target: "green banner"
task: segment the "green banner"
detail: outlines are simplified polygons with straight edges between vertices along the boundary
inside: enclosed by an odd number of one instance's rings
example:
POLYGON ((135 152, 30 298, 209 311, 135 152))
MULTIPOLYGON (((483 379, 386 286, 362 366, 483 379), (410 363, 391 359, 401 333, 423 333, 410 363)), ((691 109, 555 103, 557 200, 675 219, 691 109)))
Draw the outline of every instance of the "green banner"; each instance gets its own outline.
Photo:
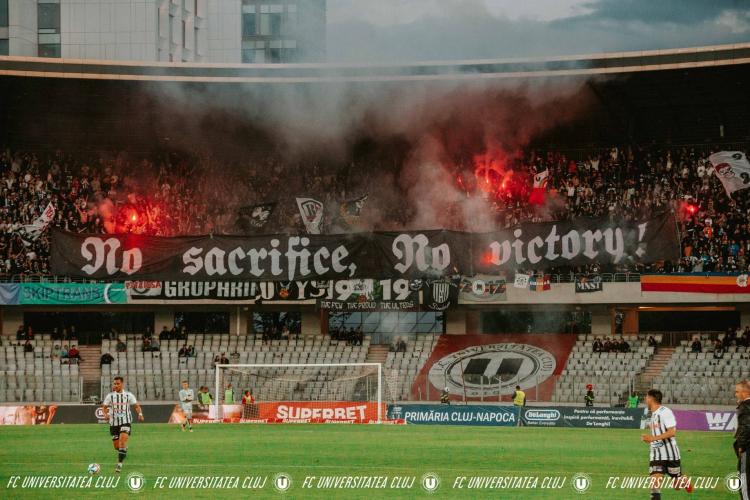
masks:
POLYGON ((554 427, 568 427, 631 428, 635 429, 642 428, 643 409, 634 409, 615 407, 523 407, 521 413, 520 419, 523 426, 554 427))
POLYGON ((128 300, 124 284, 120 283, 96 284, 72 283, 21 283, 20 305, 71 305, 94 304, 126 304, 128 300))

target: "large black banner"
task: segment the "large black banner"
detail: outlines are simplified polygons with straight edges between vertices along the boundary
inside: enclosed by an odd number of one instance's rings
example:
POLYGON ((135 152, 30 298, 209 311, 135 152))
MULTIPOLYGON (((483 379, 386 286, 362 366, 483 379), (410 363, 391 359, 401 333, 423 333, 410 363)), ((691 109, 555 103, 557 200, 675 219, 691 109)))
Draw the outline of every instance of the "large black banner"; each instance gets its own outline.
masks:
POLYGON ((492 274, 521 267, 539 270, 553 266, 583 265, 595 262, 623 264, 678 259, 680 252, 679 239, 673 214, 663 214, 646 221, 611 221, 604 219, 580 219, 566 222, 531 224, 489 233, 466 233, 447 231, 382 232, 329 235, 202 236, 166 238, 137 235, 99 235, 70 233, 55 229, 52 234, 51 265, 53 274, 99 279, 132 279, 189 281, 298 280, 367 278, 436 278, 454 275, 492 274))

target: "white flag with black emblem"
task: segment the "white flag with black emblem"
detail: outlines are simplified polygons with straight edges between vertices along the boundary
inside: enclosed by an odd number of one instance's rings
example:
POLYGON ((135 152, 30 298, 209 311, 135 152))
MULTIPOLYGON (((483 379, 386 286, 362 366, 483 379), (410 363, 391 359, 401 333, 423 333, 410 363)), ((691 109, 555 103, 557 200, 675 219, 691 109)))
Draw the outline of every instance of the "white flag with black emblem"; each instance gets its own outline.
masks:
POLYGON ((296 199, 301 216, 306 229, 309 234, 321 234, 321 228, 324 212, 324 207, 323 203, 311 198, 296 198, 296 199))
POLYGON ((262 229, 269 221, 272 213, 278 203, 274 202, 272 203, 265 203, 254 205, 244 206, 239 209, 239 215, 246 219, 248 227, 256 229, 262 229))
POLYGON ((514 283, 514 287, 517 288, 524 288, 522 289, 528 288, 530 279, 530 276, 525 274, 516 274, 515 276, 514 283))
POLYGON ((750 187, 750 163, 743 152, 735 151, 722 151, 711 155, 709 159, 718 177, 729 195, 736 191, 750 187))
POLYGON ((23 241, 24 245, 30 246, 33 241, 36 241, 52 222, 56 213, 54 205, 50 202, 40 216, 31 224, 22 226, 18 231, 23 241))

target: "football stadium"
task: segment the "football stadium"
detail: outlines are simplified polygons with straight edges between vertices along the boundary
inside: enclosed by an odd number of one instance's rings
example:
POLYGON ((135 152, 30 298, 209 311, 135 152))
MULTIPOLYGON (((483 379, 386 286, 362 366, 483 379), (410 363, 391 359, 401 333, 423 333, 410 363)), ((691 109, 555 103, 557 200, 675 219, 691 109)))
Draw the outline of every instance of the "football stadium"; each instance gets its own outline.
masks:
POLYGON ((743 2, 566 0, 561 2, 342 0, 0 0, 0 498, 270 498, 747 499, 750 423, 750 4, 743 2))

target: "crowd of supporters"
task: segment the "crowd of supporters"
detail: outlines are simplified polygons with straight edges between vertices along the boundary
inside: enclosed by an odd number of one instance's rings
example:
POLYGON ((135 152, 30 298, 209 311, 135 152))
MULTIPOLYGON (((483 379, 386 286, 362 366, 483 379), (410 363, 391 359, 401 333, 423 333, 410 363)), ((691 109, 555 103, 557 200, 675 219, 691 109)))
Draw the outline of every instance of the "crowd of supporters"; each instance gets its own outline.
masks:
MULTIPOLYGON (((409 186, 378 181, 397 177, 404 165, 397 164, 290 165, 276 156, 239 162, 220 162, 207 156, 168 154, 142 156, 122 153, 113 155, 18 151, 2 148, 0 158, 0 275, 28 277, 49 275, 49 240, 47 233, 36 239, 23 238, 22 227, 34 222, 51 202, 56 211, 52 225, 69 231, 95 233, 134 233, 160 236, 239 233, 247 230, 237 224, 239 207, 275 201, 277 207, 263 232, 304 232, 294 197, 311 196, 326 203, 325 231, 414 229, 419 200, 409 196, 409 186), (340 202, 368 194, 360 225, 338 219, 340 202), (387 184, 400 193, 386 193, 377 187, 387 184)), ((502 187, 491 191, 480 188, 484 173, 477 173, 476 163, 458 160, 443 169, 456 180, 442 213, 435 214, 441 227, 469 231, 459 205, 481 197, 497 229, 527 222, 593 217, 643 218, 654 212, 672 209, 679 214, 683 253, 680 261, 650 265, 647 270, 669 272, 747 271, 750 266, 750 197, 745 190, 728 197, 706 158, 720 147, 631 147, 606 149, 573 159, 559 152, 529 151, 509 162, 502 177, 502 187), (541 206, 528 203, 534 172, 549 171, 546 200, 541 206)), ((582 272, 637 270, 594 265, 582 272)))

